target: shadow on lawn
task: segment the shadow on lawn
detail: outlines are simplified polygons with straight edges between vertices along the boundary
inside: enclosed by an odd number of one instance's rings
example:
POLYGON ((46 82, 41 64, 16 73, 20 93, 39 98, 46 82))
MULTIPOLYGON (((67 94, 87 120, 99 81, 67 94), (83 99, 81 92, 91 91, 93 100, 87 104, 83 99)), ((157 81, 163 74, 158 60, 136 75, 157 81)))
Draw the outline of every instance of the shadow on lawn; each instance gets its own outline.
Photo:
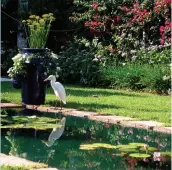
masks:
MULTIPOLYGON (((113 105, 103 104, 95 103, 87 104, 83 104, 75 102, 69 102, 65 105, 63 105, 63 107, 68 108, 74 108, 82 110, 92 111, 96 111, 96 108, 103 109, 117 109, 121 108, 121 107, 113 105)), ((59 107, 60 106, 60 102, 55 100, 48 100, 50 101, 46 101, 46 104, 51 106, 55 106, 59 107)))
POLYGON ((68 94, 75 96, 81 96, 86 97, 91 96, 95 96, 99 97, 104 96, 113 96, 113 95, 117 96, 121 96, 134 97, 139 97, 144 98, 148 96, 139 95, 141 94, 133 94, 131 91, 131 94, 121 93, 123 92, 114 92, 99 90, 94 90, 96 91, 92 90, 88 89, 89 90, 85 89, 72 89, 66 88, 66 92, 68 96, 68 94))

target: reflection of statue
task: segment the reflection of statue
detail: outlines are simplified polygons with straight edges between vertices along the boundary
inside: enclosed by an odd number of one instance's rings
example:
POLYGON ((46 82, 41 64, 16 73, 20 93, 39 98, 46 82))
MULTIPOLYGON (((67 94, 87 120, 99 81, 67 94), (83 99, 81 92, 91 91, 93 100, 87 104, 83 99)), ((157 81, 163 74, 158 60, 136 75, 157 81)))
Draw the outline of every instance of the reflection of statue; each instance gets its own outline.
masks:
POLYGON ((55 140, 59 139, 60 138, 64 131, 66 119, 65 117, 63 118, 62 119, 58 125, 61 125, 60 129, 59 127, 57 128, 53 128, 53 129, 48 139, 48 142, 42 141, 44 143, 49 147, 50 147, 54 144, 55 140))

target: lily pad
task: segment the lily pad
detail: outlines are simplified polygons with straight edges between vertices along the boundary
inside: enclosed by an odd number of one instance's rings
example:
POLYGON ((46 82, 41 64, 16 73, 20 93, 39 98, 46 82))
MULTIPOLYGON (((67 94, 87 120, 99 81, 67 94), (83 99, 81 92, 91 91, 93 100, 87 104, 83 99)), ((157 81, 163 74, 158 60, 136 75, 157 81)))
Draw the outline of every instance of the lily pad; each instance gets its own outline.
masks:
POLYGON ((138 147, 142 147, 146 145, 145 143, 129 143, 129 145, 133 145, 138 147))
POLYGON ((58 128, 58 125, 60 129, 61 125, 55 124, 49 124, 47 125, 43 124, 39 125, 41 124, 34 125, 36 124, 31 124, 27 123, 29 124, 14 124, 3 126, 1 126, 1 129, 7 129, 5 128, 11 129, 15 129, 19 128, 23 129, 21 128, 26 129, 32 129, 41 130, 45 130, 54 128, 58 128))
POLYGON ((81 147, 78 149, 83 150, 95 150, 95 148, 89 147, 81 147))
POLYGON ((138 148, 138 146, 132 145, 116 145, 120 148, 119 149, 125 148, 126 149, 134 149, 138 148))
POLYGON ((92 150, 100 148, 111 149, 115 149, 119 147, 114 145, 102 143, 94 143, 92 144, 84 144, 80 145, 80 149, 85 150, 92 150))
POLYGON ((4 125, 0 127, 3 129, 6 128, 23 128, 28 129, 30 128, 39 130, 43 130, 61 127, 61 125, 56 123, 56 119, 55 118, 43 117, 39 117, 33 116, 35 117, 31 116, 32 117, 24 116, 10 116, 6 119, 7 118, 3 118, 3 120, 1 120, 1 123, 4 125))
POLYGON ((136 153, 132 153, 128 155, 131 157, 136 158, 148 158, 152 156, 148 154, 136 153))
POLYGON ((93 145, 87 144, 83 144, 79 146, 81 147, 78 149, 85 150, 93 150, 97 148, 93 147, 93 145))
POLYGON ((150 147, 146 148, 142 148, 138 149, 141 151, 145 151, 146 153, 146 151, 151 152, 157 151, 159 149, 154 147, 153 147, 150 147))
POLYGON ((93 143, 92 145, 97 148, 101 147, 100 148, 114 149, 118 148, 119 147, 114 145, 102 143, 93 143))

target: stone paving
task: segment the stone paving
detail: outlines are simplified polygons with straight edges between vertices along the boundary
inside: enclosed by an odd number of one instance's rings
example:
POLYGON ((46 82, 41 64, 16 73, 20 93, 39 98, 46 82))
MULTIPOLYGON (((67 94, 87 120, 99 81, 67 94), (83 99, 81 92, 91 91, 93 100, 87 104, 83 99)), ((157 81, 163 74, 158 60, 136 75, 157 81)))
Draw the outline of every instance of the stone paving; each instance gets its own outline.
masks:
POLYGON ((0 103, 0 107, 3 108, 25 108, 23 107, 25 106, 16 104, 10 103, 0 103))
POLYGON ((26 166, 31 167, 43 167, 41 168, 32 168, 35 170, 59 170, 55 168, 48 168, 46 164, 45 166, 45 164, 31 161, 25 159, 10 155, 8 155, 0 153, 0 166, 4 165, 13 166, 18 166, 22 167, 20 166, 28 167, 26 166))

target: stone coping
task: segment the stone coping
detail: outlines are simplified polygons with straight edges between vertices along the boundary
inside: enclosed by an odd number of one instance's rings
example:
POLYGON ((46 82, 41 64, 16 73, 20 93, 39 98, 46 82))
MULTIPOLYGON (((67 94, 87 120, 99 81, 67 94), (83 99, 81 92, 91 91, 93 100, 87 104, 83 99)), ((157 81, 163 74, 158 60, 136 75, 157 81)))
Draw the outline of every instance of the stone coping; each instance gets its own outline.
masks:
POLYGON ((25 106, 23 105, 16 104, 10 103, 0 103, 0 108, 25 108, 25 106))
MULTIPOLYGON (((60 112, 60 108, 50 107, 41 106, 36 109, 39 111, 41 111, 49 113, 60 113, 64 115, 68 115, 73 116, 87 118, 90 120, 93 120, 108 123, 112 124, 116 124, 127 127, 131 127, 140 128, 148 130, 152 130, 156 132, 160 132, 165 133, 172 134, 172 127, 166 127, 162 126, 165 124, 159 122, 153 121, 138 121, 133 118, 121 116, 109 115, 105 115, 99 114, 95 112, 87 111, 80 111, 75 109, 69 108, 63 108, 62 112, 61 110, 60 112)), ((9 103, 0 103, 1 108, 22 108, 25 106, 13 104, 9 103)), ((29 106, 29 105, 25 107, 32 110, 33 106, 29 106)))
POLYGON ((30 161, 31 160, 27 160, 23 158, 15 157, 17 156, 8 155, 1 153, 0 154, 0 166, 4 165, 11 166, 18 166, 23 167, 21 166, 28 167, 26 166, 30 167, 35 170, 59 170, 56 168, 48 168, 47 165, 42 163, 30 161))

